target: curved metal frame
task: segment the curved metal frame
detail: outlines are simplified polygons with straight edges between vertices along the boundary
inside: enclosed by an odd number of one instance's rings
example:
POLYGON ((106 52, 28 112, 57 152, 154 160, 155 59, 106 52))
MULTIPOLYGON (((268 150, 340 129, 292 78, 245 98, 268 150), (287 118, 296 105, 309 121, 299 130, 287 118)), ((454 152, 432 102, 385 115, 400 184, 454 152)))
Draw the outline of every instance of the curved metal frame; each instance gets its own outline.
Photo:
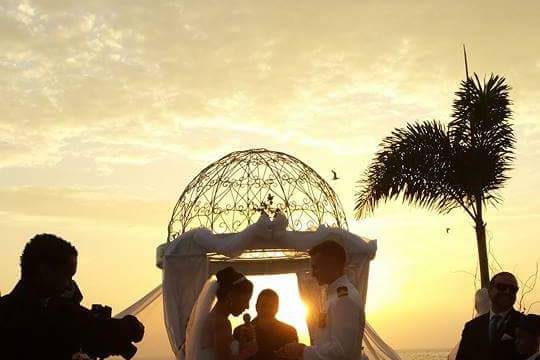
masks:
POLYGON ((281 210, 289 220, 289 230, 311 230, 322 224, 339 227, 347 229, 346 217, 339 199, 328 183, 312 168, 300 160, 288 154, 264 149, 253 149, 230 153, 203 169, 186 187, 174 208, 168 228, 168 242, 191 228, 205 227, 216 233, 232 233, 240 231, 257 220, 261 211, 265 211, 271 216, 281 210))

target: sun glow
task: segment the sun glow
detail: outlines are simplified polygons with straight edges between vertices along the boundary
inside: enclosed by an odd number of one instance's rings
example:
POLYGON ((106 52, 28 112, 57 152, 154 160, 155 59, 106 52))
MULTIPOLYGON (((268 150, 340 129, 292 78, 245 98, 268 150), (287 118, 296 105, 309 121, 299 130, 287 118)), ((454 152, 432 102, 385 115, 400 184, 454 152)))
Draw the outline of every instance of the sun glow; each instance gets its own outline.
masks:
MULTIPOLYGON (((248 311, 254 319, 256 316, 255 306, 258 294, 263 290, 268 288, 272 289, 278 293, 280 301, 279 312, 278 310, 277 319, 286 323, 296 328, 300 342, 309 344, 309 336, 306 323, 306 317, 308 313, 307 308, 302 302, 299 295, 296 277, 294 274, 282 274, 284 275, 261 276, 252 276, 248 278, 254 283, 254 292, 251 300, 250 307, 248 311)), ((242 323, 241 317, 231 319, 233 328, 242 323)))

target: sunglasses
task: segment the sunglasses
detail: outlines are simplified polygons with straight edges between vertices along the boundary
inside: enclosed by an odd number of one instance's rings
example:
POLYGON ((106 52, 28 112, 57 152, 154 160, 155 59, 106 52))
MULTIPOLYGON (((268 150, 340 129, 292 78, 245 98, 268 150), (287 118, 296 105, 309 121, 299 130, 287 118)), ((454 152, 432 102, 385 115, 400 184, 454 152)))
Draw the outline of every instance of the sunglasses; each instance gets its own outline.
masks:
POLYGON ((509 284, 495 284, 494 286, 497 290, 501 292, 506 292, 508 289, 510 293, 515 294, 517 293, 519 289, 517 286, 509 284))

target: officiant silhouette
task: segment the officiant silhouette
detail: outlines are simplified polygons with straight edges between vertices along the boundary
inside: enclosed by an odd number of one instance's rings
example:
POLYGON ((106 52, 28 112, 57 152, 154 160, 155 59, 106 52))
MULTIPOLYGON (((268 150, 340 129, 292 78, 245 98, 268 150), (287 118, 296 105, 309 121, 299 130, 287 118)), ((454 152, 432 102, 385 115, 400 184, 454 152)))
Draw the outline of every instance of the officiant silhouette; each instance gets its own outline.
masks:
MULTIPOLYGON (((279 308, 279 297, 277 293, 270 289, 264 289, 258 296, 256 305, 257 317, 251 322, 256 331, 256 339, 258 346, 258 352, 250 359, 255 360, 269 360, 278 359, 273 353, 288 343, 298 341, 297 331, 291 326, 276 319, 276 315, 279 308)), ((242 328, 246 325, 241 325, 234 329, 234 339, 239 339, 242 335, 242 328)))

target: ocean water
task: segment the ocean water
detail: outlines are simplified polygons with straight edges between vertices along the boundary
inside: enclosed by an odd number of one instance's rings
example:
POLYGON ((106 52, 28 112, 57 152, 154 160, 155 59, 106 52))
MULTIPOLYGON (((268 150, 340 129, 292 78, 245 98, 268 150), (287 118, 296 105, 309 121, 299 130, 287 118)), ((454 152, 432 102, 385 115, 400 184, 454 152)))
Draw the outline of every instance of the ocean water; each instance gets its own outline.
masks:
POLYGON ((446 360, 449 353, 451 349, 438 349, 434 350, 420 349, 418 350, 401 350, 397 351, 403 360, 446 360))

